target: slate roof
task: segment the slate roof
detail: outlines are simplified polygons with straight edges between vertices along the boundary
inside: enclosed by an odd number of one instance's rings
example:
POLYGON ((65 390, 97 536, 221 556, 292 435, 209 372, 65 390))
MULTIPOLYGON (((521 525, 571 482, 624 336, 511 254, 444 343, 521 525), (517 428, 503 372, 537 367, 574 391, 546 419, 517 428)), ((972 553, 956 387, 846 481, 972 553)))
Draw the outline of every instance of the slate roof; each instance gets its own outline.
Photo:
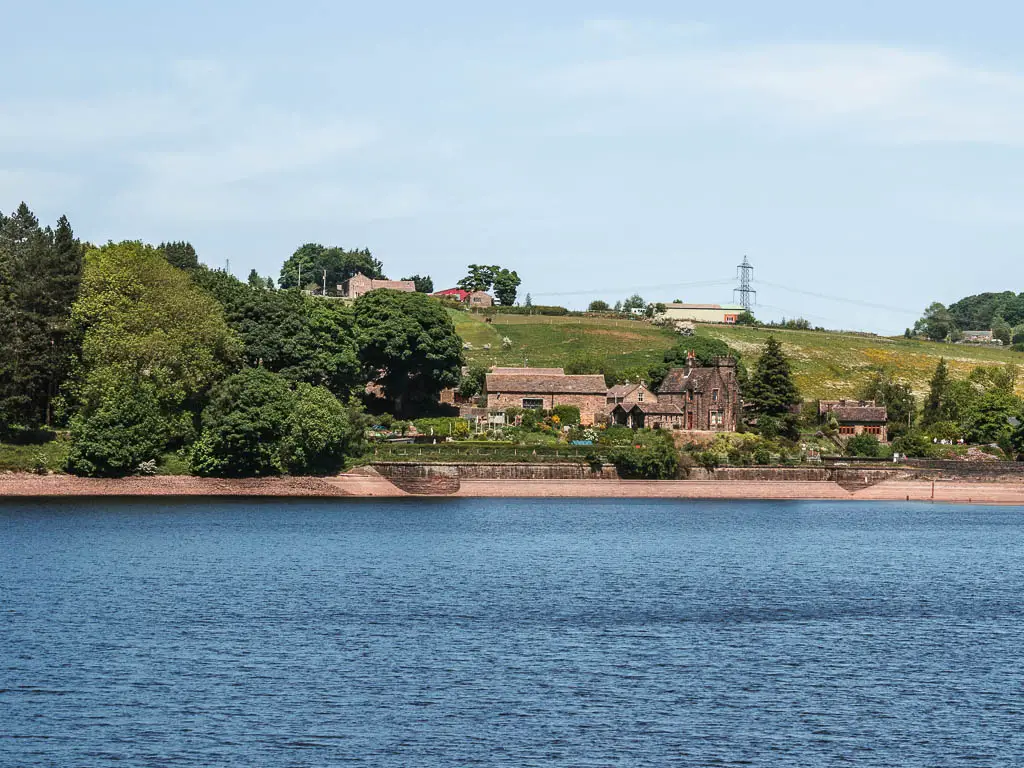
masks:
POLYGON ((840 424, 847 423, 874 423, 883 424, 887 422, 887 409, 883 406, 837 406, 830 410, 840 424))
POLYGON ((610 398, 624 398, 641 387, 646 385, 642 382, 637 382, 635 383, 617 384, 608 389, 607 396, 610 398))
POLYGON ((486 377, 486 392, 491 393, 556 394, 606 395, 607 389, 603 375, 572 375, 540 373, 489 373, 486 377))
POLYGON ((499 367, 495 366, 490 368, 489 373, 494 374, 528 374, 551 375, 565 375, 564 368, 558 368, 522 367, 499 367))
POLYGON ((657 389, 657 393, 677 393, 690 390, 703 391, 708 382, 715 376, 717 369, 713 367, 693 367, 687 376, 687 369, 683 367, 670 369, 662 383, 657 389))

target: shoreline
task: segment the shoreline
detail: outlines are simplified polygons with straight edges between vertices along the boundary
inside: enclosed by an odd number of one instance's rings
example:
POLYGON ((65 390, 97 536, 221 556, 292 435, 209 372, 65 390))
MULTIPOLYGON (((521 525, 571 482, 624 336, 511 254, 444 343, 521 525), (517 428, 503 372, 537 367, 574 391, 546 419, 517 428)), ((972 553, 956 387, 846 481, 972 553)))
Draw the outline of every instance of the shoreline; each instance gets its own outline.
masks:
POLYGON ((409 493, 380 475, 348 474, 331 477, 283 477, 235 479, 214 479, 185 476, 164 476, 99 479, 60 475, 39 476, 30 474, 0 474, 0 501, 35 498, 301 498, 336 499, 457 498, 562 498, 798 500, 929 501, 934 502, 1024 506, 1024 482, 891 479, 861 488, 848 489, 832 481, 674 480, 569 479, 551 480, 465 479, 450 493, 409 493))

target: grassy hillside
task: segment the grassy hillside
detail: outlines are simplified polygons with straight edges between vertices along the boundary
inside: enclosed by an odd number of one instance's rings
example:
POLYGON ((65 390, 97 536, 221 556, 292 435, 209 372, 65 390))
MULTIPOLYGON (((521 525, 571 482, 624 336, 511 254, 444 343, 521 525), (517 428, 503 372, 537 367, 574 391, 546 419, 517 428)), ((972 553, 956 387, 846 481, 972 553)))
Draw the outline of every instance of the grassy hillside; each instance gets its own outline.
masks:
MULTIPOLYGON (((940 357, 946 357, 953 377, 963 377, 977 365, 1024 364, 1024 355, 1007 349, 970 346, 842 333, 776 330, 730 326, 700 325, 696 333, 722 339, 741 353, 748 365, 752 365, 769 334, 775 334, 792 360, 797 382, 806 399, 856 397, 875 368, 886 367, 908 382, 919 396, 927 392, 928 382, 940 357)), ((475 347, 466 354, 471 362, 488 365, 522 365, 525 357, 531 366, 558 366, 583 353, 606 357, 615 368, 622 369, 659 362, 664 352, 682 339, 678 335, 643 322, 627 320, 508 315, 495 316, 492 323, 485 323, 480 316, 452 311, 458 333, 475 347), (506 336, 514 342, 511 349, 503 351, 500 340, 506 336), (492 350, 483 350, 484 344, 491 344, 492 350)), ((1018 386, 1024 395, 1024 378, 1018 386)))

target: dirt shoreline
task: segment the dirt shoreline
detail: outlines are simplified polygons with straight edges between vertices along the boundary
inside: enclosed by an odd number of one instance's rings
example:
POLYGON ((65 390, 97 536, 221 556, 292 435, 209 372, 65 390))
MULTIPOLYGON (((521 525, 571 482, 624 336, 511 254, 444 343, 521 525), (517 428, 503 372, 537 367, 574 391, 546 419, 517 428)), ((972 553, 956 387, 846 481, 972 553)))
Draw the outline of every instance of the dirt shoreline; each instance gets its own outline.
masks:
MULTIPOLYGON (((848 489, 829 481, 726 481, 680 480, 676 481, 610 480, 466 480, 462 480, 458 490, 442 498, 655 498, 670 499, 926 501, 1024 506, 1024 482, 967 482, 960 480, 911 480, 895 479, 856 489, 848 489)), ((232 479, 212 479, 181 476, 136 477, 120 479, 96 479, 59 475, 39 476, 28 474, 0 474, 0 499, 32 498, 105 497, 232 497, 357 499, 415 497, 382 477, 355 474, 327 477, 232 479)))

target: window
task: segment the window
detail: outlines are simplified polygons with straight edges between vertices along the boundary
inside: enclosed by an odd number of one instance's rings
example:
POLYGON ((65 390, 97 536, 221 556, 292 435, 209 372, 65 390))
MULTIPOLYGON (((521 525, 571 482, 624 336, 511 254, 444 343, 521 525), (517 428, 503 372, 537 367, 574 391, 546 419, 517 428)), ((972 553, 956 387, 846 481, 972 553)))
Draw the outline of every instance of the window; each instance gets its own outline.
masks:
POLYGON ((643 390, 639 390, 638 392, 637 399, 638 402, 643 402, 644 400, 643 394, 643 390))
POLYGON ((712 402, 716 404, 719 400, 719 390, 717 389, 713 389, 712 394, 712 402))
POLYGON ((711 427, 721 427, 723 422, 722 417, 722 413, 719 411, 711 411, 710 414, 710 419, 709 419, 711 427))
POLYGON ((523 398, 522 403, 522 407, 525 409, 532 409, 536 410, 543 409, 543 398, 523 398))
POLYGON ((880 436, 882 431, 881 427, 875 426, 870 426, 865 428, 865 431, 871 435, 880 436))
POLYGON ((839 434, 844 435, 855 435, 855 428, 852 426, 840 426, 839 430, 839 434))
POLYGON ((688 400, 692 402, 694 399, 694 394, 693 390, 689 390, 687 394, 688 400))

